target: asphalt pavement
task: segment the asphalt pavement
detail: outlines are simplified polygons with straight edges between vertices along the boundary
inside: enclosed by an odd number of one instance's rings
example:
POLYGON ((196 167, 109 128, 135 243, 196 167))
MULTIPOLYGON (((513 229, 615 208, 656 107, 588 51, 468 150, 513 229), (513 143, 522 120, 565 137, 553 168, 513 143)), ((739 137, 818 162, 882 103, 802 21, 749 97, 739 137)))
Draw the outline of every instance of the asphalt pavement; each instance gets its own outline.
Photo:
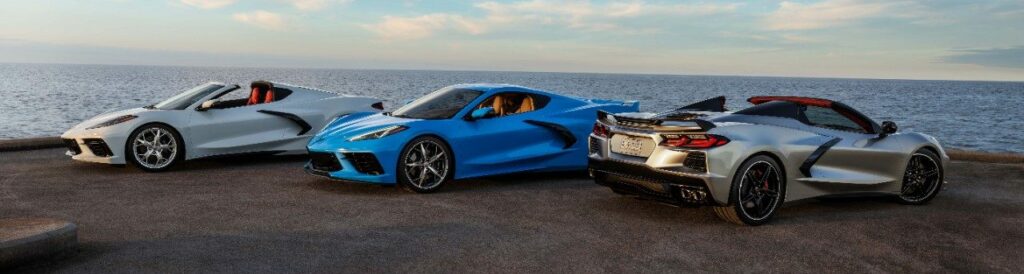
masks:
POLYGON ((948 183, 936 199, 924 206, 900 205, 881 197, 810 200, 784 206, 771 224, 757 227, 741 227, 720 221, 710 210, 674 207, 618 195, 596 185, 582 173, 543 173, 457 181, 436 194, 414 194, 392 187, 332 181, 303 173, 303 157, 229 158, 188 162, 166 173, 146 173, 134 168, 75 162, 64 156, 62 148, 0 153, 0 218, 45 217, 67 220, 78 225, 78 252, 15 269, 24 272, 481 272, 493 273, 552 272, 953 272, 1021 273, 1024 245, 1024 165, 954 162, 948 172, 948 183))

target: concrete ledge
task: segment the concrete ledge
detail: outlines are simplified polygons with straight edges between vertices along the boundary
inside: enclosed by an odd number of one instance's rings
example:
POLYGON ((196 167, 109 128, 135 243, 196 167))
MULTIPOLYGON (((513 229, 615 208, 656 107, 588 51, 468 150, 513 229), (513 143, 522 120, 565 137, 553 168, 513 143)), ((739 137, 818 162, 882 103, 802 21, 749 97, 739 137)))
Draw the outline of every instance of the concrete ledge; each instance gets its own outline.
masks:
POLYGON ((1001 163, 1024 164, 1024 155, 1012 153, 998 153, 986 152, 970 151, 954 149, 947 149, 946 151, 952 160, 965 161, 996 163, 1001 163))
POLYGON ((58 137, 39 137, 37 138, 14 139, 0 140, 0 152, 9 151, 13 151, 28 150, 49 148, 64 147, 62 140, 58 137))
POLYGON ((0 219, 0 270, 12 268, 35 260, 49 257, 65 251, 71 250, 77 246, 77 227, 72 223, 55 219, 41 218, 12 218, 10 219, 0 219))

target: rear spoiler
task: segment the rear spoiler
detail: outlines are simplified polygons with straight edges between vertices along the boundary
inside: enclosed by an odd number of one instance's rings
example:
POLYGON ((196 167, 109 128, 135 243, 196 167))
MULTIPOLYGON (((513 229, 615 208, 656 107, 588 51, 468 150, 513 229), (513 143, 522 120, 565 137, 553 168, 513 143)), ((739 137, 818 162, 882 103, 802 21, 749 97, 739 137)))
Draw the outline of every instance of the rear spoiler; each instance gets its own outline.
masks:
POLYGON ((682 111, 686 110, 697 111, 720 112, 724 112, 728 110, 725 108, 726 98, 725 96, 717 96, 679 108, 674 111, 682 111))
POLYGON ((682 121, 676 120, 651 119, 620 116, 615 116, 614 114, 601 110, 597 110, 598 121, 607 125, 619 126, 633 128, 650 129, 656 131, 707 131, 717 126, 714 123, 700 119, 694 119, 682 121))

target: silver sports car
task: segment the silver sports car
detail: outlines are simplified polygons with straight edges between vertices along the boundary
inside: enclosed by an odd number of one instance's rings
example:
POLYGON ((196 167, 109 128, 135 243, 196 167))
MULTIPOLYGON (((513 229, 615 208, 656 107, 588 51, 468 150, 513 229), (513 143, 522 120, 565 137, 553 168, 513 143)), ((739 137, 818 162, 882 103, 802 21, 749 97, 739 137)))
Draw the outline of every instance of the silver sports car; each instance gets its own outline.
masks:
POLYGON ((61 135, 69 151, 66 154, 79 161, 113 164, 132 164, 146 171, 162 171, 183 160, 224 155, 250 153, 289 154, 305 154, 308 140, 334 118, 356 112, 378 112, 384 109, 380 99, 343 95, 316 89, 274 82, 256 81, 248 89, 221 83, 208 83, 193 88, 153 105, 101 114, 77 125, 61 135))
POLYGON ((634 195, 680 206, 711 206, 719 217, 730 222, 743 225, 759 225, 768 222, 784 202, 829 195, 871 193, 892 194, 898 202, 906 204, 924 204, 937 195, 944 182, 944 171, 949 159, 938 141, 933 137, 918 133, 899 133, 895 124, 889 121, 879 124, 845 104, 824 99, 782 96, 750 97, 751 107, 733 112, 725 111, 725 97, 717 97, 663 113, 634 113, 616 114, 600 113, 589 139, 589 172, 596 182, 622 194, 634 195))

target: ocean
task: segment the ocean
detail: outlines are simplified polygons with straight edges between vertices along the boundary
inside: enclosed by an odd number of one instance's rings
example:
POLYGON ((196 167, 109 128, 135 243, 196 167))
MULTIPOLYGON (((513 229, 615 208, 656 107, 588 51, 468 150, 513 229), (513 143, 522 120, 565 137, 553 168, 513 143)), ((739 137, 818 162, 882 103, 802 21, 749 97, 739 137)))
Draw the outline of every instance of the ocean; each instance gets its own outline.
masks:
POLYGON ((818 97, 840 101, 857 109, 879 122, 893 120, 903 131, 920 132, 935 136, 947 147, 994 152, 1024 152, 1024 82, 996 82, 759 77, 517 72, 375 70, 130 66, 45 64, 0 64, 0 139, 48 136, 56 136, 80 121, 110 110, 148 105, 205 82, 214 81, 244 85, 254 80, 269 80, 319 88, 346 94, 372 96, 384 99, 386 110, 393 110, 401 104, 438 88, 457 83, 505 83, 521 85, 575 96, 640 101, 642 111, 662 111, 723 94, 728 98, 727 108, 737 110, 748 106, 746 98, 759 95, 789 95, 818 97))

